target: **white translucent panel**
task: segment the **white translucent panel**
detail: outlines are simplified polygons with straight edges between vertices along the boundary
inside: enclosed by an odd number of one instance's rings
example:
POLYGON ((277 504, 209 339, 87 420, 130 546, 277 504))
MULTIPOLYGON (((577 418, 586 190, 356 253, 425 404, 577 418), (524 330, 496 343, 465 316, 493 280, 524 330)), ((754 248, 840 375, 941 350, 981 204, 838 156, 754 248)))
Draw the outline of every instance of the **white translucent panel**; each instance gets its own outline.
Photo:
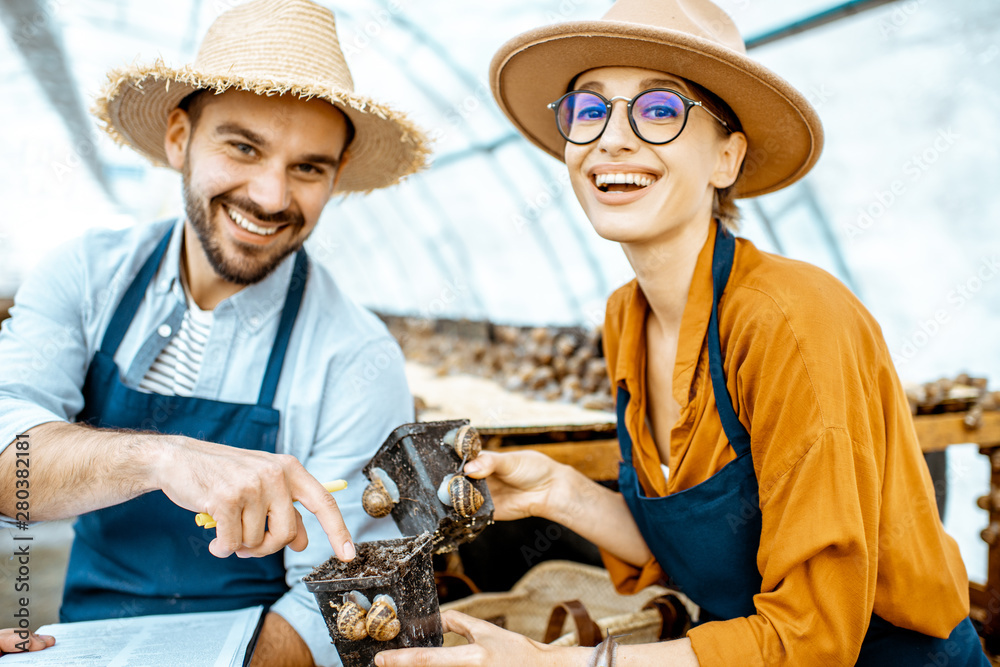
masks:
MULTIPOLYGON (((994 263, 1000 250, 1000 201, 993 195, 1000 180, 1000 126, 994 121, 1000 102, 1000 8, 994 0, 933 3, 912 1, 893 3, 751 51, 753 55, 800 88, 819 110, 826 132, 826 151, 807 181, 819 208, 811 208, 801 186, 745 204, 744 234, 764 248, 816 263, 851 285, 877 318, 904 377, 915 380, 966 370, 1000 377, 1000 285, 994 263)), ((493 103, 486 70, 497 47, 518 32, 547 23, 597 18, 611 5, 607 0, 514 0, 497 3, 459 3, 443 0, 347 0, 327 3, 337 11, 340 39, 349 58, 358 91, 406 111, 435 138, 433 166, 397 189, 332 202, 309 245, 315 258, 332 269, 346 290, 367 305, 385 312, 537 324, 600 324, 607 294, 633 276, 619 246, 597 237, 577 205, 562 165, 519 138, 493 103)), ((0 41, 0 122, 4 128, 0 185, 6 206, 0 222, 0 296, 10 294, 44 251, 91 226, 139 224, 180 213, 179 177, 170 171, 154 169, 132 151, 116 147, 96 127, 89 138, 72 137, 7 33, 0 41), (79 158, 95 147, 116 198, 110 199, 79 158)), ((138 3, 121 0, 56 0, 14 30, 20 40, 51 28, 64 50, 69 71, 86 106, 104 83, 108 68, 160 58, 175 66, 190 61, 210 21, 240 0, 161 0, 138 3)), ((724 0, 722 4, 746 36, 756 36, 841 3, 825 0, 724 0)))

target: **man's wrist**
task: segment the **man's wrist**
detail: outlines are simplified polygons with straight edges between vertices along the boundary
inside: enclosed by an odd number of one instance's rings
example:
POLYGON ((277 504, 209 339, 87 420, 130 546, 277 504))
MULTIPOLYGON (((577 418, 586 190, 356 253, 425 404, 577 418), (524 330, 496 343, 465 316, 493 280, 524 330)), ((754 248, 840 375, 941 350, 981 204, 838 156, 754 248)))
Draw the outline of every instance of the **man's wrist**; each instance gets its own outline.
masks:
POLYGON ((155 490, 163 490, 165 475, 171 474, 172 469, 176 475, 176 468, 174 464, 173 453, 183 437, 179 436, 167 436, 151 433, 121 432, 117 450, 122 459, 123 468, 132 472, 134 488, 139 494, 155 490))

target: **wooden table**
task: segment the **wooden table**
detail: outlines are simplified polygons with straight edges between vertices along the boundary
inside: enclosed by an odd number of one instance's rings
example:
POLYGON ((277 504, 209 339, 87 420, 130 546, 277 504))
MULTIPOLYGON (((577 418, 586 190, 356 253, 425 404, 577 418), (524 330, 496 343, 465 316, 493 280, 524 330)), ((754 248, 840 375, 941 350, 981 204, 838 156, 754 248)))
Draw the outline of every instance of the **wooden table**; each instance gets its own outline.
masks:
MULTIPOLYGON (((989 511, 990 522, 981 535, 989 547, 986 584, 970 583, 971 617, 983 625, 983 636, 989 652, 1000 655, 1000 412, 986 412, 977 428, 969 429, 964 423, 965 412, 915 416, 914 422, 919 444, 924 452, 941 451, 954 444, 974 443, 980 445, 980 453, 991 459, 990 493, 978 499, 978 506, 989 511)), ((543 452, 556 460, 571 465, 596 481, 617 480, 619 450, 612 423, 588 427, 575 427, 569 432, 559 432, 558 438, 580 440, 568 442, 553 442, 553 429, 481 429, 486 447, 508 451, 529 449, 543 452)))

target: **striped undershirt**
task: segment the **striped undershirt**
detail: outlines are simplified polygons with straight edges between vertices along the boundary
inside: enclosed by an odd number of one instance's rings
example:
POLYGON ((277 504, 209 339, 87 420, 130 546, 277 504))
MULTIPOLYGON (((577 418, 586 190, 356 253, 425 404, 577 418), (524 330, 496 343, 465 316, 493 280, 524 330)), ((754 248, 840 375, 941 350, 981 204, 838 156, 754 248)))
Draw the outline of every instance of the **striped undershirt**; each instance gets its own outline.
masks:
POLYGON ((192 396, 202 364, 204 350, 207 343, 214 319, 213 312, 200 309, 185 288, 185 293, 188 307, 184 314, 181 326, 155 360, 140 383, 139 388, 148 392, 164 395, 192 396))

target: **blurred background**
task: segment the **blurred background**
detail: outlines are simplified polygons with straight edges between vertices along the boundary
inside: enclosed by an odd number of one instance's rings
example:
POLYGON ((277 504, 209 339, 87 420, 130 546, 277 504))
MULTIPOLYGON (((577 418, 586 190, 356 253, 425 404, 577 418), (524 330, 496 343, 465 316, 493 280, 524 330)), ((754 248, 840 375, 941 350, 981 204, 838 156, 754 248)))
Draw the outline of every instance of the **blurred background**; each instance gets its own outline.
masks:
MULTIPOLYGON (((839 276, 878 318, 902 379, 919 383, 964 372, 990 378, 993 389, 1000 374, 1000 147, 1000 4, 995 0, 720 0, 750 44, 750 54, 792 82, 818 109, 826 130, 826 150, 809 177, 780 193, 742 202, 744 234, 764 249, 814 263, 839 276)), ((603 322, 604 301, 633 274, 618 246, 596 237, 576 203, 561 165, 520 139, 495 107, 487 79, 488 62, 499 45, 522 30, 548 23, 600 17, 611 4, 606 0, 505 0, 499 3, 461 3, 436 0, 321 1, 336 11, 340 39, 359 91, 410 113, 436 141, 431 169, 390 190, 332 202, 308 245, 314 260, 327 264, 348 294, 385 315, 474 320, 521 326, 597 327, 603 322)), ((47 251, 89 228, 141 225, 180 213, 180 178, 108 140, 87 111, 109 68, 159 58, 174 66, 190 62, 211 20, 239 0, 0 0, 0 195, 6 206, 0 218, 0 300, 12 298, 21 280, 47 251)), ((971 446, 948 449, 950 488, 946 526, 959 537, 972 578, 985 580, 986 550, 977 535, 988 519, 973 503, 988 487, 989 465, 971 446)))

